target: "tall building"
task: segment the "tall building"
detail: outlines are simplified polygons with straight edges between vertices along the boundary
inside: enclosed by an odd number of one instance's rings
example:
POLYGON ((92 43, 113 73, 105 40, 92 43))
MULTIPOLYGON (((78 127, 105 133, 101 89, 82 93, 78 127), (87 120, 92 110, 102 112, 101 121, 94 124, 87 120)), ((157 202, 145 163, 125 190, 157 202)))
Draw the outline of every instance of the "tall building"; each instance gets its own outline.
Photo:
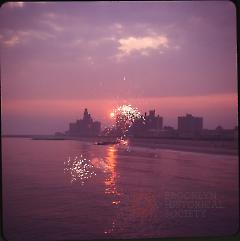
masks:
POLYGON ((129 133, 133 135, 134 136, 158 136, 159 132, 163 127, 163 117, 160 117, 158 114, 156 117, 155 112, 155 110, 151 110, 150 109, 149 114, 148 116, 146 112, 144 116, 143 116, 134 122, 131 128, 129 133))
POLYGON ((146 113, 145 112, 144 120, 145 118, 146 127, 147 129, 160 130, 163 128, 163 118, 158 115, 156 117, 155 112, 155 110, 150 110, 149 113, 148 117, 146 113))
POLYGON ((101 130, 101 123, 97 121, 93 121, 93 120, 87 109, 85 108, 83 116, 83 119, 78 120, 74 123, 70 123, 69 125, 69 129, 66 133, 67 135, 74 136, 98 136, 101 130))
POLYGON ((186 116, 182 116, 178 117, 178 130, 180 134, 188 134, 192 136, 199 134, 202 131, 203 127, 203 118, 201 117, 195 117, 190 114, 186 114, 186 116))

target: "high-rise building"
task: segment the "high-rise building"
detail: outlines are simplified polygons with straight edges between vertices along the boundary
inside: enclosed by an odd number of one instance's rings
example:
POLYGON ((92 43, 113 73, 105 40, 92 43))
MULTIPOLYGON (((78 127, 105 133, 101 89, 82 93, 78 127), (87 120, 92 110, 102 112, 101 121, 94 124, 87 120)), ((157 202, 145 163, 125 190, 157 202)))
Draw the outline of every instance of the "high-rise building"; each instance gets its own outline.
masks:
POLYGON ((138 119, 134 121, 129 133, 134 136, 158 136, 159 132, 163 127, 163 117, 160 117, 158 114, 156 117, 155 112, 155 110, 150 110, 148 116, 146 112, 145 115, 138 119))
POLYGON ((97 121, 93 121, 93 120, 87 109, 85 108, 83 116, 83 119, 78 120, 74 123, 70 123, 69 125, 69 129, 66 133, 67 135, 74 136, 98 136, 101 130, 101 123, 97 121))
POLYGON ((163 118, 158 115, 156 117, 155 113, 155 110, 150 110, 149 113, 148 117, 145 112, 145 118, 146 128, 149 129, 157 130, 161 130, 163 126, 163 118))
POLYGON ((190 114, 186 114, 186 116, 182 116, 178 117, 178 129, 179 133, 185 133, 198 134, 201 130, 202 132, 203 126, 203 118, 201 117, 195 117, 190 114))

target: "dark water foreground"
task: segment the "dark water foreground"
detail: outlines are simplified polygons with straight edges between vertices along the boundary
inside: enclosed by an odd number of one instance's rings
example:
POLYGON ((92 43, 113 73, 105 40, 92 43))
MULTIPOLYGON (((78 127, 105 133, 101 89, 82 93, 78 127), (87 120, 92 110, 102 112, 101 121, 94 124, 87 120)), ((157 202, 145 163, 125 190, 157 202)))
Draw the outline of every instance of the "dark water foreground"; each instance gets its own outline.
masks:
POLYGON ((234 156, 175 151, 161 149, 157 150, 139 147, 117 146, 98 146, 91 143, 71 140, 57 141, 41 140, 37 141, 18 138, 3 138, 2 142, 3 188, 3 222, 4 234, 8 241, 21 240, 51 241, 57 240, 125 238, 164 237, 214 235, 226 235, 236 233, 238 226, 238 157, 234 156))

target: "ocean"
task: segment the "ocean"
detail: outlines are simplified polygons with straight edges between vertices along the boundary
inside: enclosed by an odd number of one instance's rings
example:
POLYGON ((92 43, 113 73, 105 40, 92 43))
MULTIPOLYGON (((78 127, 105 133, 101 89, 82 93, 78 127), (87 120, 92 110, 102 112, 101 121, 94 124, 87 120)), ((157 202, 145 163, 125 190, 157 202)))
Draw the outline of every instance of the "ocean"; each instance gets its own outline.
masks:
POLYGON ((49 241, 66 240, 148 238, 229 235, 237 232, 239 224, 238 156, 187 152, 177 150, 157 149, 127 145, 95 145, 90 141, 64 140, 33 140, 25 138, 2 138, 2 184, 3 206, 3 233, 8 241, 49 241))

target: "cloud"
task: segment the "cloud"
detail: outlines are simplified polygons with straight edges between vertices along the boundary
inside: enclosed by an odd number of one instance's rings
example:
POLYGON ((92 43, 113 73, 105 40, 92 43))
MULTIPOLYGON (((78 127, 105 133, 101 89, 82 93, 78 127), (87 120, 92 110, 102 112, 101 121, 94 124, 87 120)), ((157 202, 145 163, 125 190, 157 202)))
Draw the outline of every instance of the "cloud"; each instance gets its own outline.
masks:
POLYGON ((129 55, 133 53, 139 53, 143 55, 148 55, 150 50, 160 50, 164 48, 168 48, 168 45, 169 41, 167 37, 163 35, 157 35, 153 36, 135 37, 132 37, 122 38, 118 40, 119 45, 118 49, 120 53, 119 52, 118 57, 121 57, 129 55))
POLYGON ((12 32, 10 36, 9 37, 3 36, 0 37, 0 42, 6 47, 13 47, 17 45, 17 44, 24 43, 32 39, 45 40, 56 37, 52 34, 48 33, 44 31, 34 30, 28 30, 24 31, 20 30, 18 31, 12 32))
POLYGON ((114 42, 116 41, 116 37, 112 36, 107 36, 109 37, 99 37, 95 39, 88 41, 84 40, 87 42, 86 44, 91 47, 98 47, 103 45, 104 44, 109 44, 109 42, 114 42))
POLYGON ((36 30, 30 30, 26 31, 18 31, 18 34, 22 37, 34 38, 37 39, 42 40, 46 40, 50 38, 52 38, 55 36, 52 34, 44 31, 36 30))
POLYGON ((57 32, 61 32, 65 29, 63 27, 57 24, 52 21, 48 20, 42 20, 41 22, 46 25, 50 27, 52 29, 57 32))
POLYGON ((115 24, 111 25, 110 29, 114 32, 118 34, 121 34, 122 33, 124 28, 122 24, 118 23, 113 23, 115 24))
POLYGON ((89 64, 92 65, 94 64, 94 61, 92 56, 87 56, 87 58, 86 59, 89 64))
POLYGON ((121 34, 123 32, 124 28, 124 27, 121 23, 117 22, 113 23, 112 23, 108 26, 108 30, 113 33, 116 34, 121 34))
POLYGON ((8 40, 3 41, 3 44, 7 47, 12 47, 19 43, 19 41, 20 41, 18 36, 17 35, 13 35, 15 36, 11 36, 8 40))
POLYGON ((24 7, 24 2, 7 2, 6 5, 7 7, 12 8, 20 8, 24 7))
MULTIPOLYGON (((26 4, 30 4, 26 2, 17 1, 15 2, 7 2, 3 5, 9 8, 24 8, 22 7, 26 6, 26 4)), ((46 4, 48 3, 49 5, 49 2, 33 2, 33 4, 46 4)), ((31 2, 29 3, 31 4, 31 2)))
POLYGON ((59 16, 55 13, 53 12, 47 12, 49 13, 44 13, 44 17, 48 19, 55 19, 59 16))
POLYGON ((65 29, 63 27, 58 24, 57 25, 57 20, 61 19, 60 18, 59 14, 57 14, 53 12, 47 12, 49 13, 44 13, 39 21, 40 23, 45 25, 46 26, 47 26, 53 30, 57 32, 61 32, 65 29))
POLYGON ((114 26, 115 28, 119 30, 122 29, 123 29, 123 25, 119 23, 115 23, 114 26))
POLYGON ((77 46, 81 46, 83 43, 84 42, 82 38, 79 38, 77 39, 72 42, 71 41, 71 45, 74 47, 77 46))

